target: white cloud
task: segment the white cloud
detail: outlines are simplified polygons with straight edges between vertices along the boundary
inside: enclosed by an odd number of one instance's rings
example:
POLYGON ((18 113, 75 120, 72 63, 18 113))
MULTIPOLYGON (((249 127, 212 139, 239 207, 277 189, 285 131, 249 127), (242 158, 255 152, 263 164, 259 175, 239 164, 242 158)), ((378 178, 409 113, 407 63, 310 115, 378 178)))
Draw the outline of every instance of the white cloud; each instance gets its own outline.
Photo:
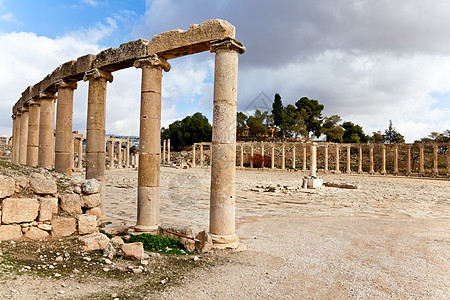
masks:
MULTIPOLYGON (((6 14, 0 16, 0 19, 3 21, 10 22, 8 21, 13 21, 14 19, 14 17, 12 13, 10 12, 6 14)), ((1 6, 1 2, 0 4, 1 6)))
POLYGON ((92 0, 81 0, 81 2, 86 4, 89 5, 96 7, 97 6, 104 4, 104 1, 92 0))

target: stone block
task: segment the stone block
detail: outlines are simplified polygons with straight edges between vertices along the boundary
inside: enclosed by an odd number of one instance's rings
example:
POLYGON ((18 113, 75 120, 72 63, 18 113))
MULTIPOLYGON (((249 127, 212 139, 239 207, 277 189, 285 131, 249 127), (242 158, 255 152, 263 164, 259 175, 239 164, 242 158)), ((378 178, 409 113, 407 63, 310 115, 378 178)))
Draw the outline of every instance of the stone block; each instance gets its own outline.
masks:
POLYGON ((40 228, 34 227, 30 227, 28 231, 26 231, 24 236, 32 240, 41 240, 45 239, 49 237, 49 233, 47 231, 39 229, 40 228))
POLYGON ((77 215, 78 225, 78 233, 81 235, 97 232, 98 232, 97 221, 97 217, 93 215, 77 215))
MULTIPOLYGON (((51 74, 48 74, 46 77, 39 82, 40 90, 40 91, 44 91, 51 86, 55 82, 52 82, 51 74)), ((32 95, 35 96, 39 96, 37 95, 32 95)))
POLYGON ((115 245, 119 245, 121 246, 125 244, 125 243, 121 237, 117 236, 116 236, 111 239, 111 243, 115 245))
POLYGON ((43 221, 48 221, 52 219, 53 215, 58 213, 58 198, 41 198, 39 199, 40 205, 39 216, 38 221, 42 222, 43 221))
POLYGON ((76 75, 76 60, 72 60, 62 64, 60 67, 60 78, 67 78, 67 77, 76 75))
POLYGON ((169 233, 172 232, 180 234, 187 236, 191 236, 193 233, 192 228, 188 226, 175 225, 171 224, 163 223, 158 228, 158 235, 165 237, 179 238, 179 236, 174 234, 169 233))
POLYGON ((81 186, 82 192, 86 194, 94 194, 99 192, 100 186, 98 180, 94 179, 88 179, 83 182, 81 186))
POLYGON ((119 48, 110 48, 102 51, 96 55, 96 59, 93 63, 93 68, 100 68, 104 70, 112 72, 120 69, 132 66, 133 62, 138 58, 143 57, 148 55, 147 51, 148 41, 141 39, 122 44, 119 48))
POLYGON ((20 225, 0 225, 0 241, 11 240, 17 240, 21 238, 22 236, 22 230, 20 225))
MULTIPOLYGON (((32 92, 35 88, 35 86, 31 85, 32 86, 28 86, 21 95, 22 97, 22 99, 27 100, 31 98, 32 98, 32 92)), ((37 87, 38 88, 39 88, 38 84, 37 87)))
POLYGON ((63 194, 62 196, 61 194, 61 199, 60 206, 62 210, 72 215, 75 215, 82 214, 82 202, 79 195, 77 194, 63 194))
POLYGON ((100 220, 102 216, 101 210, 100 207, 93 207, 95 208, 87 209, 85 213, 85 214, 89 215, 93 215, 97 217, 97 220, 100 220))
POLYGON ((27 198, 7 198, 2 201, 2 223, 5 224, 17 223, 28 222, 35 220, 38 215, 39 207, 39 203, 37 199, 27 198))
POLYGON ((13 178, 6 176, 0 175, 0 199, 1 199, 12 196, 14 194, 15 190, 15 181, 13 178))
POLYGON ((57 186, 55 181, 50 179, 47 179, 44 175, 40 174, 37 174, 32 177, 31 176, 29 180, 30 184, 30 187, 33 192, 37 194, 56 194, 57 192, 57 186))
POLYGON ((76 230, 76 222, 75 218, 71 217, 53 217, 51 221, 52 231, 52 236, 55 238, 67 237, 72 235, 76 230))
POLYGON ((182 246, 183 246, 185 250, 191 252, 195 251, 195 241, 190 239, 182 238, 181 238, 180 242, 182 246))
POLYGON ((136 243, 131 243, 122 245, 122 249, 124 259, 135 260, 140 260, 148 258, 148 255, 145 254, 142 242, 134 242, 136 243))
POLYGON ((110 243, 103 249, 103 253, 108 259, 112 260, 116 254, 116 251, 112 243, 110 243))
POLYGON ((101 233, 93 233, 80 237, 79 238, 79 239, 82 244, 82 250, 84 251, 101 250, 105 249, 105 248, 110 242, 109 238, 105 235, 101 233))
POLYGON ((76 73, 79 74, 83 74, 93 68, 93 63, 96 57, 96 55, 91 54, 87 54, 87 55, 79 57, 76 61, 75 65, 76 73))
POLYGON ((99 193, 97 193, 95 194, 85 195, 81 196, 81 198, 82 206, 88 208, 93 208, 99 206, 101 201, 101 198, 99 193))
POLYGON ((208 252, 212 249, 213 245, 213 242, 212 238, 207 231, 200 231, 195 238, 199 241, 195 241, 195 247, 199 253, 204 253, 208 252))
POLYGON ((315 178, 304 178, 304 181, 306 181, 306 186, 310 189, 320 188, 323 187, 323 179, 315 178))

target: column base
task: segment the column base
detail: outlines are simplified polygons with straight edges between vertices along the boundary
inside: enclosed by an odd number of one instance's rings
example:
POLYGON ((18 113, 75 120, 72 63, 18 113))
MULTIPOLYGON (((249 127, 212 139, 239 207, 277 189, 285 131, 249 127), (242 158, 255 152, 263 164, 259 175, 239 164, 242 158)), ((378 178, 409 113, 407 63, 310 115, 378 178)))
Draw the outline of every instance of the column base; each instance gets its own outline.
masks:
POLYGON ((135 231, 145 233, 157 233, 159 226, 159 225, 150 226, 140 225, 135 225, 134 227, 135 231))
POLYGON ((236 233, 234 233, 230 235, 218 235, 210 233, 209 234, 213 241, 213 247, 216 248, 220 249, 231 248, 237 248, 239 244, 239 238, 236 233))

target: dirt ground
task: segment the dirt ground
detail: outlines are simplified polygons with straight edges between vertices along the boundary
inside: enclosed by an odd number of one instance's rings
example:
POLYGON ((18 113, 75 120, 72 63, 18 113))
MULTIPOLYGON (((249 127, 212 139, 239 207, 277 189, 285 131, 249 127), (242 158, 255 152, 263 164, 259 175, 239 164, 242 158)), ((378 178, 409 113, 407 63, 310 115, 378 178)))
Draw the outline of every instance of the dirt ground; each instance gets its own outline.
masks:
MULTIPOLYGON (((242 243, 248 245, 248 252, 221 252, 199 256, 198 262, 189 257, 152 259, 142 274, 120 271, 140 264, 123 261, 114 261, 116 269, 104 263, 99 253, 82 254, 71 241, 59 241, 69 244, 54 248, 31 243, 0 243, 0 251, 11 253, 22 252, 22 261, 27 253, 46 253, 47 257, 37 267, 47 268, 38 274, 25 270, 26 259, 19 267, 4 257, 5 264, 0 260, 0 299, 53 299, 58 298, 81 299, 242 299, 450 299, 450 181, 386 176, 319 174, 326 182, 355 184, 359 189, 326 188, 285 194, 251 191, 258 185, 300 186, 305 173, 299 172, 237 170, 236 178, 236 230, 242 243), (70 259, 59 262, 54 262, 62 246, 69 253, 70 259), (51 263, 62 276, 56 279, 54 270, 47 270, 51 263), (76 265, 80 273, 74 274, 68 263, 76 265), (82 255, 90 255, 93 261, 85 262, 82 255), (105 273, 101 270, 105 267, 115 269, 105 273), (159 283, 163 278, 169 278, 166 284, 159 283)), ((161 167, 161 222, 192 227, 195 233, 208 228, 210 169, 181 169, 161 167)), ((137 171, 129 169, 107 171, 107 218, 114 224, 134 225, 136 220, 137 171)))

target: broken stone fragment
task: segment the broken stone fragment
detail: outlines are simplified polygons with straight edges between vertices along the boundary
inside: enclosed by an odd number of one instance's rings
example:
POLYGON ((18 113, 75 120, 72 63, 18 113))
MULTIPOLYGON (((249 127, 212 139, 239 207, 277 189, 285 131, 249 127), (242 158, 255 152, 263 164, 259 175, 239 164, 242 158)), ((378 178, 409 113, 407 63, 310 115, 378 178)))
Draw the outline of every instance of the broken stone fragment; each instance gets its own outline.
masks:
POLYGON ((110 242, 109 238, 105 235, 101 233, 92 233, 78 238, 82 244, 82 247, 81 247, 83 251, 102 250, 107 246, 110 242))
POLYGON ((116 254, 116 251, 112 243, 110 243, 103 249, 103 253, 108 259, 112 260, 116 254))
POLYGON ((86 194, 94 194, 99 192, 99 188, 100 188, 99 182, 95 179, 88 179, 83 182, 81 186, 82 192, 86 194))
POLYGON ((44 174, 36 173, 29 179, 30 187, 33 192, 37 194, 56 194, 57 192, 57 186, 55 181, 51 179, 47 179, 44 174))
POLYGON ((37 199, 25 198, 9 198, 2 200, 1 206, 2 216, 2 223, 6 224, 27 222, 31 222, 35 220, 38 215, 39 207, 39 203, 37 199))
POLYGON ((75 218, 69 217, 53 217, 51 222, 52 232, 52 236, 55 238, 67 237, 73 234, 76 230, 76 222, 75 218))
POLYGON ((78 232, 80 235, 98 232, 97 221, 97 217, 94 215, 77 215, 78 225, 78 232))
POLYGON ((134 242, 136 243, 131 243, 122 245, 122 249, 124 259, 135 260, 142 260, 148 258, 148 255, 145 254, 142 242, 134 242))
POLYGON ((0 176, 0 199, 1 199, 12 196, 14 194, 15 190, 15 181, 13 178, 1 175, 0 176))
POLYGON ((205 230, 200 232, 199 232, 195 238, 196 238, 195 245, 196 250, 200 253, 204 253, 208 252, 212 249, 213 243, 212 239, 208 232, 205 230))
POLYGON ((74 215, 82 214, 82 203, 78 194, 74 194, 73 193, 69 194, 65 194, 61 195, 61 199, 60 204, 61 209, 69 214, 74 215))

